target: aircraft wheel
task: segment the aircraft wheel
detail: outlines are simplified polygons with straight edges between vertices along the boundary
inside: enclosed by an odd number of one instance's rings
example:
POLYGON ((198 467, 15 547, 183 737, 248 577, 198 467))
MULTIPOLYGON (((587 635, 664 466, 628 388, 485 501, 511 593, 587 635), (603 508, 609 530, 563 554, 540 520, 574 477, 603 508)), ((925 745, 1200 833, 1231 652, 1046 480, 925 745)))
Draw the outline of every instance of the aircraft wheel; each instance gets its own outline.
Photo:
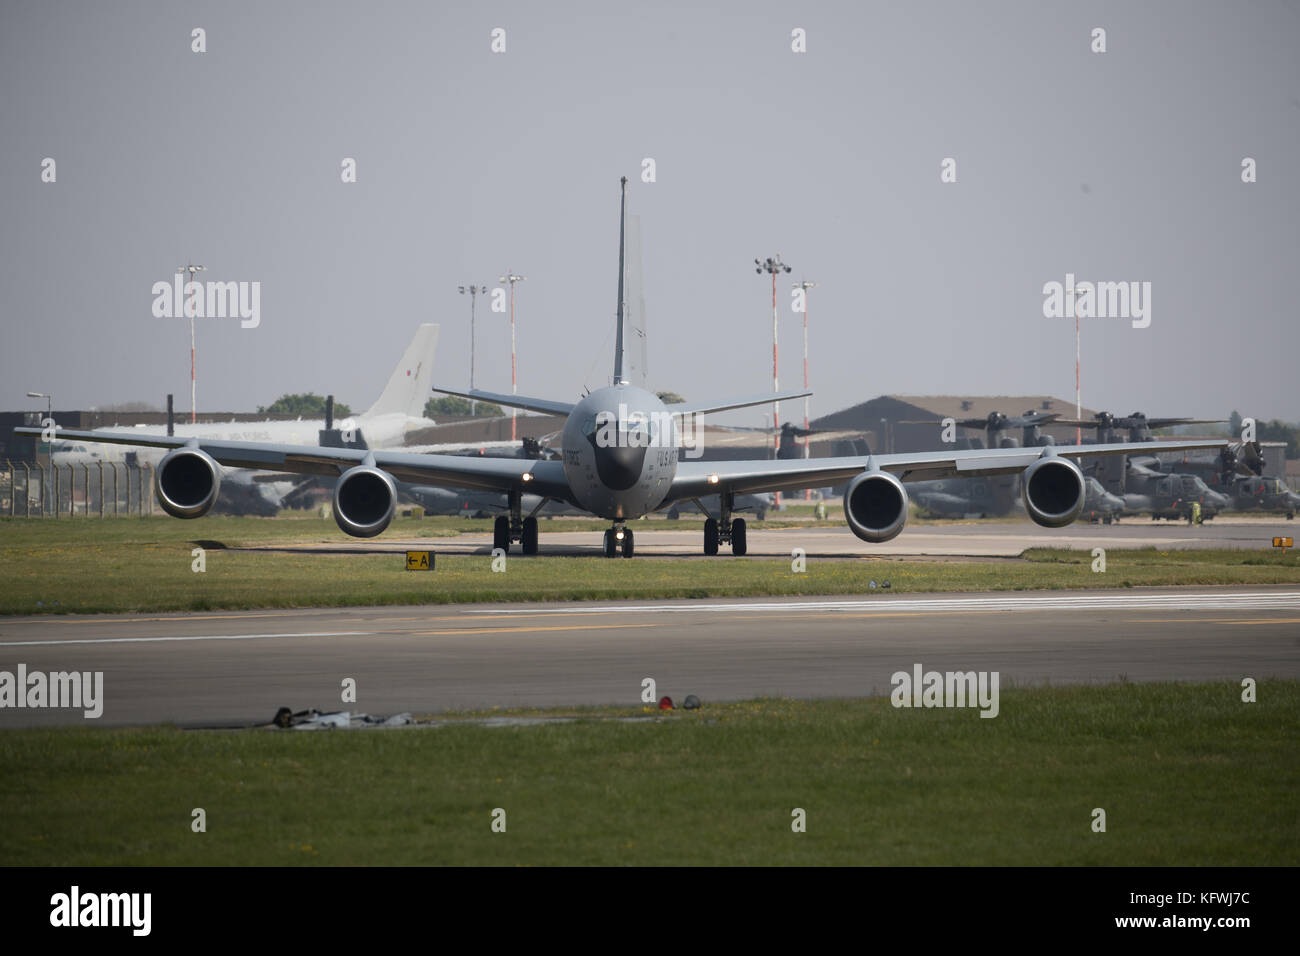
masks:
POLYGON ((634 551, 634 538, 632 530, 625 530, 622 545, 622 556, 625 558, 632 558, 634 551))
POLYGON ((719 539, 718 522, 714 519, 710 517, 705 521, 704 528, 704 554, 708 556, 717 555, 719 550, 719 539))
POLYGON ((766 509, 762 509, 758 511, 757 516, 758 521, 762 522, 766 520, 766 509))
POLYGON ((735 519, 732 524, 732 531, 731 540, 733 555, 738 556, 744 556, 747 552, 746 520, 742 519, 735 519))
POLYGON ((536 517, 529 517, 523 520, 522 535, 522 552, 526 555, 535 555, 538 551, 538 523, 536 517))
POLYGON ((509 518, 505 516, 498 516, 494 523, 494 531, 493 546, 494 550, 499 549, 509 553, 510 543, 510 527, 509 518))
POLYGON ((667 513, 667 518, 670 520, 678 520, 680 516, 680 511, 675 507, 669 509, 667 513))
POLYGON ((610 558, 617 556, 617 543, 612 529, 607 529, 604 533, 604 553, 605 557, 610 558))

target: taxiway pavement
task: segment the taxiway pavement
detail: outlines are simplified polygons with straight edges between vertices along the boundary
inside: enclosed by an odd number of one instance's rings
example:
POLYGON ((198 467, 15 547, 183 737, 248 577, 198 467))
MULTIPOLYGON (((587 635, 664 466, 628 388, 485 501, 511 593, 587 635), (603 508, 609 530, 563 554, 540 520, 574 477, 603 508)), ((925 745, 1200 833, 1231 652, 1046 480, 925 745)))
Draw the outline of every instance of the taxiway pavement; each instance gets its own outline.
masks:
POLYGON ((603 704, 639 706, 643 677, 654 677, 658 692, 679 700, 692 692, 706 702, 757 696, 856 697, 889 693, 891 673, 920 663, 928 670, 998 670, 1004 687, 1019 684, 1222 679, 1300 677, 1300 588, 1284 587, 1143 589, 918 595, 880 593, 833 598, 434 606, 163 614, 0 618, 0 670, 104 672, 103 717, 87 721, 79 710, 0 708, 0 728, 60 725, 235 725, 268 722, 279 708, 361 711, 381 715, 501 707, 603 704), (342 681, 356 680, 357 703, 341 702, 342 681))

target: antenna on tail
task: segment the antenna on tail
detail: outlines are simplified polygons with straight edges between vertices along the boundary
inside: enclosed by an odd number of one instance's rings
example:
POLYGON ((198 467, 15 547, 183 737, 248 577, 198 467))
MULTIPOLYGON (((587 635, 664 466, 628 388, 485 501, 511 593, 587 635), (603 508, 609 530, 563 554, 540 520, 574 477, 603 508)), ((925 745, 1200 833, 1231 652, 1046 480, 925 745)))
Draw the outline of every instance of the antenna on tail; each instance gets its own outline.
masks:
POLYGON ((627 384, 623 371, 624 347, 624 273, 626 202, 626 191, 627 177, 621 177, 619 264, 617 322, 614 364, 613 385, 627 384))

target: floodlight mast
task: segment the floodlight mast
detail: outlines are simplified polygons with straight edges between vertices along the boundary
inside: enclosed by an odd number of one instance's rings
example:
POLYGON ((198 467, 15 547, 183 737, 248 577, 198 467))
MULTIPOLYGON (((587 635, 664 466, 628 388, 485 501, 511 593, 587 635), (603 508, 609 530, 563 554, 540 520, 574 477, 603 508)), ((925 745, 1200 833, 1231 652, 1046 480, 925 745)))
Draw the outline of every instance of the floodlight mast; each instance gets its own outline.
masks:
MULTIPOLYGON (((515 284, 520 281, 524 281, 526 277, 521 275, 517 275, 507 270, 506 275, 499 277, 499 282, 504 283, 508 282, 510 287, 510 311, 511 345, 512 396, 517 394, 516 345, 514 304, 515 294, 515 284)), ((516 426, 516 408, 512 406, 511 411, 511 442, 517 441, 516 426)))
MULTIPOLYGON (((462 294, 468 293, 471 298, 471 357, 470 380, 470 391, 473 392, 475 387, 474 379, 475 367, 475 314, 476 296, 481 292, 486 292, 487 288, 485 284, 480 285, 458 286, 458 291, 462 294)), ((476 416, 476 400, 471 397, 471 417, 476 416)))
MULTIPOLYGON (((778 354, 778 316, 776 292, 776 276, 780 273, 790 273, 793 269, 783 263, 779 254, 762 261, 755 259, 756 272, 760 274, 766 271, 772 275, 772 311, 773 333, 773 393, 779 393, 778 354)), ((774 439, 774 449, 779 451, 780 434, 779 401, 773 401, 773 427, 776 432, 774 439)))
POLYGON ((177 274, 187 274, 187 281, 184 285, 182 290, 184 294, 184 286, 191 287, 189 310, 191 338, 191 424, 197 422, 196 404, 195 320, 196 304, 195 296, 197 292, 194 281, 194 274, 200 271, 207 271, 205 266, 188 263, 176 269, 177 274))
MULTIPOLYGON (((1075 296, 1075 362, 1076 394, 1076 421, 1081 420, 1080 358, 1080 321, 1078 296, 1075 296)), ((1082 445, 1081 427, 1076 427, 1076 445, 1082 445)))
MULTIPOLYGON (((808 370, 808 324, 809 300, 808 291, 816 286, 816 282, 804 280, 794 284, 793 288, 802 289, 804 294, 803 303, 803 386, 806 393, 809 387, 808 370)), ((809 440, 810 423, 809 406, 809 396, 805 395, 803 400, 804 406, 804 430, 806 434, 803 439, 804 452, 803 456, 806 460, 810 457, 809 440)), ((805 500, 811 500, 811 489, 805 489, 805 500)))

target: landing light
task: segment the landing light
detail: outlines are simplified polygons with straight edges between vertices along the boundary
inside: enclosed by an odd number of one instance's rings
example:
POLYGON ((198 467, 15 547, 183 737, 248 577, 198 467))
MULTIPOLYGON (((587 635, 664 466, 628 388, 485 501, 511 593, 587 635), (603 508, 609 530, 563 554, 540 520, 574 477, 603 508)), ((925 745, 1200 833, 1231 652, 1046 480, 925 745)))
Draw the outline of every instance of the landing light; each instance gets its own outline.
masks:
POLYGON ((523 473, 521 477, 521 481, 528 482, 533 480, 533 475, 530 473, 523 473))
POLYGON ((708 483, 713 484, 718 484, 720 479, 717 473, 709 475, 708 479, 708 483))
POLYGON ((615 536, 617 540, 623 540, 625 535, 624 531, 620 530, 616 532, 615 536))

